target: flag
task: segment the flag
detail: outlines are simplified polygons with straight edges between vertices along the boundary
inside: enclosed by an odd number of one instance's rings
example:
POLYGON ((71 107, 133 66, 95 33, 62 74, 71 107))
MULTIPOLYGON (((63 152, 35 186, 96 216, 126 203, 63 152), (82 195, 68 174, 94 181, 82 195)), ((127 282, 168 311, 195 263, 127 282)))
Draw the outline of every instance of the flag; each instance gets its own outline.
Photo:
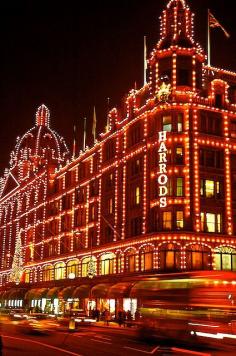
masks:
POLYGON ((230 36, 230 35, 225 29, 214 16, 209 10, 209 15, 208 13, 209 19, 209 27, 211 28, 215 28, 217 27, 221 28, 221 29, 224 33, 227 38, 231 37, 230 36))
POLYGON ((94 105, 93 118, 92 133, 94 139, 94 143, 96 140, 96 110, 94 105))

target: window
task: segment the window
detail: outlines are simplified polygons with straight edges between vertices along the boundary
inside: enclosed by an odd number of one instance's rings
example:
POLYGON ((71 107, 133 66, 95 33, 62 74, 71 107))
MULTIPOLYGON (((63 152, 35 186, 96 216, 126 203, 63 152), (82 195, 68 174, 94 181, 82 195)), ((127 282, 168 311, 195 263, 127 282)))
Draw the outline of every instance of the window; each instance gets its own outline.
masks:
POLYGON ((173 194, 173 182, 172 178, 169 178, 167 182, 167 190, 168 190, 167 194, 168 196, 172 196, 173 194))
POLYGON ((67 278, 69 278, 72 273, 76 278, 78 275, 78 260, 72 260, 68 262, 67 265, 67 278))
POLYGON ((183 115, 182 113, 178 113, 177 118, 177 132, 179 132, 179 133, 183 131, 183 115))
POLYGON ((219 114, 217 114, 209 112, 201 112, 200 121, 200 131, 206 133, 206 134, 217 135, 221 135, 222 131, 222 119, 219 114))
POLYGON ((160 247, 160 268, 162 271, 165 270, 173 270, 180 269, 180 250, 178 246, 170 243, 171 244, 165 244, 160 247))
POLYGON ((137 123, 130 128, 130 146, 132 146, 140 142, 142 137, 141 132, 141 125, 139 121, 138 123, 137 123))
POLYGON ((25 273, 25 283, 30 283, 30 270, 26 270, 25 273))
POLYGON ((178 74, 178 85, 183 86, 189 86, 190 84, 189 77, 190 79, 189 74, 189 70, 185 69, 179 69, 178 74))
POLYGON ((55 280, 57 280, 64 279, 65 277, 65 264, 63 263, 57 263, 55 266, 55 280))
POLYGON ((91 221, 94 221, 95 219, 95 207, 93 204, 91 207, 91 218, 90 216, 91 221))
POLYGON ((222 216, 221 214, 207 213, 201 212, 201 231, 210 232, 210 233, 213 232, 221 233, 222 231, 222 216))
POLYGON ((141 195, 140 188, 138 185, 135 189, 135 204, 138 205, 140 204, 141 200, 141 195))
POLYGON ((104 147, 105 147, 105 160, 108 160, 114 157, 115 155, 115 141, 113 140, 111 140, 107 142, 104 147))
POLYGON ((126 271, 129 272, 135 272, 136 268, 135 263, 136 265, 136 255, 134 250, 129 250, 129 252, 127 252, 125 260, 126 264, 126 271))
POLYGON ((172 212, 163 212, 163 230, 170 230, 172 227, 172 212))
POLYGON ((214 256, 215 258, 215 266, 216 270, 235 271, 236 271, 236 250, 230 247, 224 246, 223 246, 219 248, 216 248, 214 256))
POLYGON ((106 275, 115 273, 114 272, 114 265, 115 255, 112 253, 108 253, 106 254, 101 256, 101 275, 106 275))
POLYGON ((183 192, 183 178, 178 177, 176 181, 176 196, 178 197, 182 197, 184 195, 183 192))
POLYGON ((141 271, 145 271, 150 270, 153 268, 153 251, 152 247, 148 246, 147 247, 142 249, 140 253, 140 267, 141 271))
POLYGON ((172 130, 172 117, 169 115, 165 116, 164 115, 162 119, 163 121, 163 131, 171 132, 172 130))
POLYGON ((231 130, 230 128, 231 137, 236 138, 236 121, 232 121, 234 122, 231 122, 231 130))
POLYGON ((142 229, 142 217, 138 217, 131 220, 131 236, 136 236, 141 235, 142 229))
POLYGON ((106 181, 106 189, 109 190, 113 185, 113 174, 111 173, 107 176, 106 181))
POLYGON ((111 214, 113 213, 113 200, 114 199, 110 198, 108 200, 108 213, 111 214))
POLYGON ((223 151, 200 149, 200 165, 203 166, 208 167, 223 168, 224 159, 223 158, 223 151))
POLYGON ((131 174, 132 176, 140 173, 141 171, 142 173, 142 168, 141 159, 137 159, 131 162, 131 174))
POLYGON ((208 198, 220 198, 221 196, 221 189, 222 185, 221 182, 212 180, 207 180, 201 179, 200 195, 203 197, 208 198))
POLYGON ((183 229, 184 225, 184 216, 183 211, 176 211, 176 228, 179 229, 183 229))
POLYGON ((184 154, 183 147, 176 147, 175 150, 175 163, 178 164, 183 164, 184 162, 184 154))

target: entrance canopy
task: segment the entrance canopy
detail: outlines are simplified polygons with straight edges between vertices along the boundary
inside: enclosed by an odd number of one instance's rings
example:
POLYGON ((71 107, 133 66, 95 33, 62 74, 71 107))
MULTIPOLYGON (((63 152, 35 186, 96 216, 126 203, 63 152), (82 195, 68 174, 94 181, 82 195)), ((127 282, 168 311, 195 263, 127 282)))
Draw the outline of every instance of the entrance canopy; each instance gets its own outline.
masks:
POLYGON ((73 294, 73 298, 88 298, 90 293, 90 288, 92 288, 88 285, 81 285, 79 286, 74 290, 73 294))

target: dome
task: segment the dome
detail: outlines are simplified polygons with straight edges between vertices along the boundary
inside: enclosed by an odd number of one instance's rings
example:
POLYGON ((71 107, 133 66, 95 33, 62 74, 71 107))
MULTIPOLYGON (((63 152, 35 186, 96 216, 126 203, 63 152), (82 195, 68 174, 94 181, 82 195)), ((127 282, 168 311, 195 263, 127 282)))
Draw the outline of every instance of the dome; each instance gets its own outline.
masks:
POLYGON ((10 162, 11 168, 23 161, 28 161, 28 163, 33 163, 34 167, 36 167, 50 163, 55 164, 63 163, 69 156, 69 151, 67 147, 64 139, 58 133, 51 129, 49 125, 50 113, 48 108, 43 104, 38 109, 36 113, 36 122, 35 126, 25 133, 21 138, 17 138, 17 143, 14 150, 11 154, 11 160, 10 162))

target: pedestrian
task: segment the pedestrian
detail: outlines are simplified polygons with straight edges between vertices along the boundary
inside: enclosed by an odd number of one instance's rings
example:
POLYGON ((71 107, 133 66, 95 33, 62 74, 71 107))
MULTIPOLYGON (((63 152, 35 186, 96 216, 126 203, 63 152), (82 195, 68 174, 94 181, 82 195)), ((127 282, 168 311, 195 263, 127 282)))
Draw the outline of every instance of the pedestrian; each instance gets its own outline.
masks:
POLYGON ((0 356, 4 355, 3 354, 3 346, 2 335, 0 335, 0 356))
POLYGON ((135 313, 135 321, 139 321, 140 319, 140 311, 139 313, 138 308, 135 313))
POLYGON ((104 324, 108 326, 109 325, 110 315, 109 311, 106 309, 105 308, 104 317, 104 324))
POLYGON ((124 321, 123 316, 123 312, 124 311, 120 310, 118 312, 118 323, 121 328, 121 324, 122 325, 124 321))
POLYGON ((132 319, 132 315, 130 310, 128 310, 127 313, 127 326, 131 326, 132 319))
POLYGON ((123 316, 124 327, 125 327, 127 319, 127 313, 128 312, 124 311, 122 312, 123 316))
POLYGON ((99 321, 100 319, 100 310, 98 309, 96 309, 96 320, 99 321))

